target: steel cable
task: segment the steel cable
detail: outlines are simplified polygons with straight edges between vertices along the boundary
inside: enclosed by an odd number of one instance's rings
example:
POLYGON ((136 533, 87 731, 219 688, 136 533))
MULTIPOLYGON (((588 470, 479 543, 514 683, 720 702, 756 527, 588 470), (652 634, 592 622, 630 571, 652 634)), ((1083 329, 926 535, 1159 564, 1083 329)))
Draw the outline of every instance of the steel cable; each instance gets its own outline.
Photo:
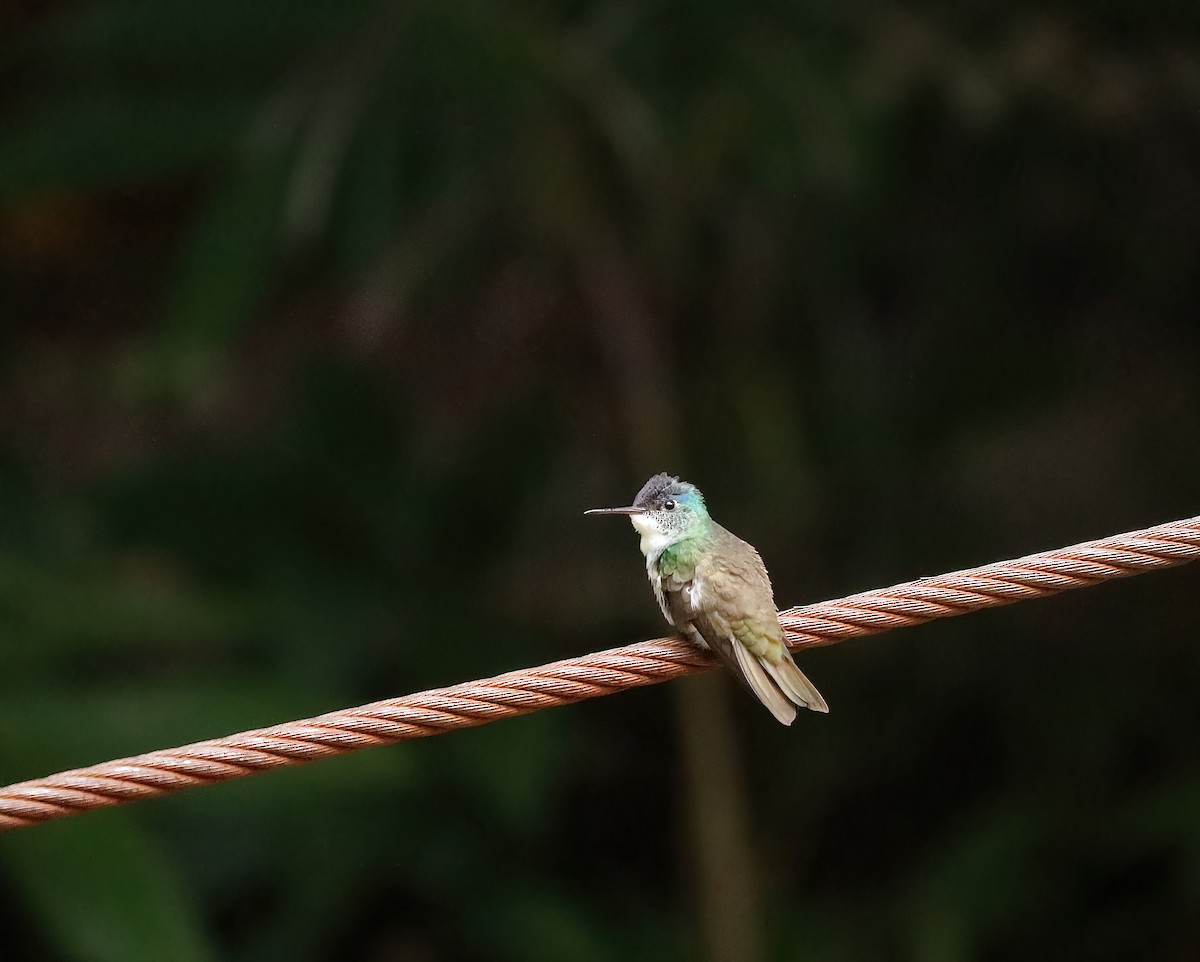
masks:
MULTIPOLYGON (((668 680, 716 666, 712 657, 677 638, 660 638, 508 673, 170 749, 165 749, 0 787, 0 831, 12 829, 282 767, 297 765, 369 747, 434 735, 668 680)), ((1200 557, 1200 516, 1099 540, 783 611, 779 616, 793 650, 818 646, 1047 595, 1185 563, 1200 557)))

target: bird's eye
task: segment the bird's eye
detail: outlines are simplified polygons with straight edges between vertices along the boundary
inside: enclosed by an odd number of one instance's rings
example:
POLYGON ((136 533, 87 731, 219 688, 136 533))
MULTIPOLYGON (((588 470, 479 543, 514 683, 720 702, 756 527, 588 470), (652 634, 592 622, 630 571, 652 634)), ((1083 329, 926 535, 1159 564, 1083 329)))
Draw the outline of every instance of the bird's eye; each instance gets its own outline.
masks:
POLYGON ((676 507, 676 503, 673 499, 669 499, 664 502, 663 506, 665 510, 669 511, 673 511, 676 507))

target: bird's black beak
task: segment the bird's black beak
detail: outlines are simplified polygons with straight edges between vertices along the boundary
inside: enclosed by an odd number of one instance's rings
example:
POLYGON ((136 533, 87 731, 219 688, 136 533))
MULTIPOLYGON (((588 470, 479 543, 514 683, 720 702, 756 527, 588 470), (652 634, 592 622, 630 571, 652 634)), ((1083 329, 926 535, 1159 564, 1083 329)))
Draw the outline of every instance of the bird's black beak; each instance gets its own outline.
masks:
POLYGON ((584 512, 585 515, 623 515, 628 516, 642 514, 644 509, 632 506, 624 507, 602 508, 590 509, 584 512))

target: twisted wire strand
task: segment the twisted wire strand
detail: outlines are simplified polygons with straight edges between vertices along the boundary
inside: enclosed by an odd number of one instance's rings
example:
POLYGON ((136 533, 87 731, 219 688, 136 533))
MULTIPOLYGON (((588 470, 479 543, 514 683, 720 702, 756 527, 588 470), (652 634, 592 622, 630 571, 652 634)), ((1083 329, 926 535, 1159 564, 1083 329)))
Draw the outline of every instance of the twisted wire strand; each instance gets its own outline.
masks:
MULTIPOLYGON (((0 831, 8 830, 281 767, 298 765, 365 748, 430 736, 665 681, 716 666, 712 656, 677 638, 660 638, 483 679, 380 701, 305 719, 77 769, 0 788, 0 831)), ((1098 540, 782 611, 779 616, 792 650, 834 644, 851 639, 1183 564, 1200 557, 1200 518, 1196 517, 1098 540)))

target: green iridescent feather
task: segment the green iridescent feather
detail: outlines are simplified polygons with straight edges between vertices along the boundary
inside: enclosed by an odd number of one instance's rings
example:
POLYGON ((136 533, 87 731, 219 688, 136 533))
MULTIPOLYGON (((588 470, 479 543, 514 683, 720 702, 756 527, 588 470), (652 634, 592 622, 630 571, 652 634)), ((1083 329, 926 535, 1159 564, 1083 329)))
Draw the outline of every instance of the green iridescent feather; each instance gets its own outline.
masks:
POLYGON ((679 580, 690 580, 703 549, 700 538, 688 538, 669 546, 662 551, 657 561, 659 573, 665 578, 675 578, 679 580))

